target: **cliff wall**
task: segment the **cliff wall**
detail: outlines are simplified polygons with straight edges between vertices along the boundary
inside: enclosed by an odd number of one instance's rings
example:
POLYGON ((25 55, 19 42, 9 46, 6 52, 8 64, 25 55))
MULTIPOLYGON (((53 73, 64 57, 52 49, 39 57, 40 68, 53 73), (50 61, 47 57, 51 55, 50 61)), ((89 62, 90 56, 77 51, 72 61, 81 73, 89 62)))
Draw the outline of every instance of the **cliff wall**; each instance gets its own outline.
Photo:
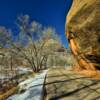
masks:
POLYGON ((74 55, 77 60, 79 66, 79 70, 100 70, 100 0, 73 0, 72 6, 66 18, 66 35, 68 39, 70 46, 71 49, 74 55))

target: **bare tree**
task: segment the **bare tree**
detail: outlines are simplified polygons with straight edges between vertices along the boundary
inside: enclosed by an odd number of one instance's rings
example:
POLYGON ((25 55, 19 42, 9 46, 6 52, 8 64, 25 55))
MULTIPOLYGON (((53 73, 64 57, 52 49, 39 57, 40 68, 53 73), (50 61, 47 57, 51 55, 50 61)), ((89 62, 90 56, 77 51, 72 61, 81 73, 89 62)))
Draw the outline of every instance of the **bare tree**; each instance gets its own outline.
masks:
POLYGON ((48 48, 45 48, 47 41, 51 39, 51 38, 54 39, 58 39, 57 34, 56 36, 56 31, 51 27, 45 27, 45 28, 40 24, 39 23, 34 21, 30 23, 29 18, 29 16, 27 15, 23 16, 18 17, 17 24, 19 28, 20 29, 18 38, 17 47, 16 49, 19 51, 20 51, 20 53, 21 57, 25 58, 28 62, 32 68, 34 72, 35 71, 36 72, 42 69, 43 64, 44 65, 46 66, 46 63, 49 53, 45 52, 47 49, 48 48))
POLYGON ((17 55, 20 58, 22 58, 29 63, 30 67, 32 68, 34 72, 37 72, 44 68, 46 68, 46 63, 49 56, 53 51, 52 52, 52 48, 47 46, 48 42, 51 39, 59 41, 57 40, 59 40, 57 35, 55 29, 51 27, 44 27, 39 23, 35 21, 30 22, 29 17, 30 16, 27 15, 23 16, 19 16, 17 20, 17 24, 19 32, 18 36, 16 36, 16 38, 13 42, 13 38, 11 32, 10 32, 4 28, 3 29, 3 30, 0 35, 3 37, 0 42, 3 42, 0 44, 4 44, 2 46, 10 48, 9 53, 10 51, 10 61, 11 59, 10 64, 11 70, 12 70, 14 58, 13 57, 17 55), (8 34, 9 32, 9 35, 4 35, 7 34, 8 34), (5 36, 7 37, 4 37, 5 36))

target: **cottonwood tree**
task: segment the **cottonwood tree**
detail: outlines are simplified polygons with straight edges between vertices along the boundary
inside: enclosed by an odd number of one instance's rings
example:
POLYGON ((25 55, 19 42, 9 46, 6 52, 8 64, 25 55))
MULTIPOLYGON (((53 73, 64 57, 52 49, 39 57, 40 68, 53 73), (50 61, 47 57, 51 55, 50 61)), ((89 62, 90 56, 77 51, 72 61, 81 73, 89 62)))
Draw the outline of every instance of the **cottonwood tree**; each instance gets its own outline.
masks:
POLYGON ((27 15, 23 16, 19 16, 17 20, 17 24, 19 31, 19 33, 16 37, 14 41, 13 40, 12 34, 7 29, 3 27, 1 32, 3 34, 0 34, 1 38, 0 36, 0 41, 2 45, 0 46, 10 48, 9 51, 11 63, 10 62, 11 66, 10 65, 11 70, 12 70, 14 65, 12 65, 14 60, 17 54, 18 59, 19 58, 21 58, 28 62, 31 67, 35 72, 40 71, 43 67, 46 68, 46 63, 49 56, 53 51, 52 48, 48 47, 47 44, 50 39, 53 39, 58 41, 58 35, 57 37, 56 32, 54 28, 50 27, 44 27, 39 23, 35 21, 30 22, 29 17, 30 16, 27 15))
MULTIPOLYGON (((11 79, 16 75, 15 66, 14 62, 16 57, 16 54, 12 52, 14 47, 15 47, 15 45, 13 39, 11 30, 7 29, 4 27, 0 27, 0 56, 1 54, 0 63, 0 70, 2 75, 0 75, 5 77, 3 78, 8 80, 11 79)), ((5 81, 7 80, 3 80, 1 81, 5 81)), ((17 69, 17 66, 16 67, 17 69)))
POLYGON ((34 21, 30 22, 29 20, 29 16, 27 15, 23 16, 18 17, 17 22, 17 23, 19 30, 19 34, 17 38, 18 39, 16 43, 16 48, 20 53, 18 54, 22 55, 20 56, 27 60, 30 65, 35 72, 39 71, 43 68, 44 64, 46 68, 46 65, 47 59, 50 53, 50 51, 48 52, 46 52, 47 48, 45 48, 46 45, 48 40, 52 39, 50 38, 54 39, 58 39, 57 34, 56 36, 56 32, 53 28, 49 27, 44 27, 39 23, 34 21))
POLYGON ((9 69, 7 68, 9 68, 7 64, 8 62, 8 56, 6 56, 6 53, 5 53, 7 49, 5 49, 8 45, 7 46, 8 42, 10 35, 11 35, 9 30, 8 30, 4 27, 0 27, 0 53, 1 57, 0 61, 1 59, 0 66, 1 71, 0 69, 1 72, 1 76, 5 76, 8 77, 9 75, 7 74, 9 74, 7 70, 9 69))

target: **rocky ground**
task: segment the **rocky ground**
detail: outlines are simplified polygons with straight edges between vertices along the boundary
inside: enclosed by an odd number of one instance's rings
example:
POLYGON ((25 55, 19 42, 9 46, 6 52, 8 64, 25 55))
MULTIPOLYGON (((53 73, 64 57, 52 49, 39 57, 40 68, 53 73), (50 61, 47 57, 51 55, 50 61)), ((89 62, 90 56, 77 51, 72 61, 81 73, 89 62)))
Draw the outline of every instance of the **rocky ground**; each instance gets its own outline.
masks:
POLYGON ((100 100, 100 81, 97 81, 88 77, 83 76, 79 74, 74 73, 76 72, 68 71, 67 69, 61 68, 53 68, 55 69, 50 69, 47 75, 46 82, 45 82, 46 98, 44 99, 49 100, 100 100))

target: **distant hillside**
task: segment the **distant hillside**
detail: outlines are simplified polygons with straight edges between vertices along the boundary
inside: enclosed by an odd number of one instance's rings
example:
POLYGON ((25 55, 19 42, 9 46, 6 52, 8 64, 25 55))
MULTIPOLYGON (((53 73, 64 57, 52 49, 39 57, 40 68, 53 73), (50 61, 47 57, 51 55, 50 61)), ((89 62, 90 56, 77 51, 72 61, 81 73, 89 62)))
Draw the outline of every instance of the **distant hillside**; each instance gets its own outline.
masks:
POLYGON ((48 62, 48 66, 52 67, 53 66, 57 66, 62 67, 70 65, 68 66, 73 65, 76 63, 76 62, 72 54, 71 55, 71 51, 70 53, 69 50, 63 46, 57 41, 52 39, 51 39, 46 43, 46 47, 49 48, 50 52, 52 51, 52 53, 49 57, 48 62))

